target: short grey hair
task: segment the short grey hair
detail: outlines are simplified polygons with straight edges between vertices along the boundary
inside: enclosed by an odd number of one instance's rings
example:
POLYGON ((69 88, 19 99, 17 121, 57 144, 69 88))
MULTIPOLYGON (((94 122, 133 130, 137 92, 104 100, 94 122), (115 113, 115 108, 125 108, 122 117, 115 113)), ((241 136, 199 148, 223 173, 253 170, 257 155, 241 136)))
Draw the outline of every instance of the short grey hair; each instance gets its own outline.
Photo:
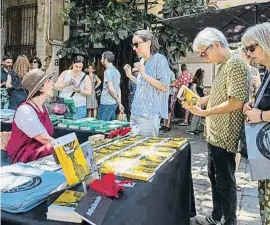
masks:
POLYGON ((266 23, 259 24, 252 27, 248 29, 245 33, 242 38, 242 43, 244 46, 248 46, 252 44, 257 44, 261 46, 266 55, 270 56, 270 23, 268 22, 264 22, 266 23))
POLYGON ((111 63, 114 62, 115 58, 114 54, 112 53, 114 52, 109 51, 105 51, 102 55, 104 59, 105 59, 109 60, 107 61, 111 63))
POLYGON ((229 45, 226 38, 223 33, 216 29, 211 27, 208 27, 199 32, 193 42, 193 50, 197 52, 199 47, 207 47, 214 44, 214 43, 219 42, 222 47, 224 48, 228 48, 229 46, 229 45))
POLYGON ((146 30, 138 30, 140 31, 136 31, 133 36, 137 36, 139 37, 145 42, 149 40, 151 41, 150 51, 152 55, 153 54, 157 52, 158 52, 158 51, 160 47, 158 40, 150 31, 146 30))

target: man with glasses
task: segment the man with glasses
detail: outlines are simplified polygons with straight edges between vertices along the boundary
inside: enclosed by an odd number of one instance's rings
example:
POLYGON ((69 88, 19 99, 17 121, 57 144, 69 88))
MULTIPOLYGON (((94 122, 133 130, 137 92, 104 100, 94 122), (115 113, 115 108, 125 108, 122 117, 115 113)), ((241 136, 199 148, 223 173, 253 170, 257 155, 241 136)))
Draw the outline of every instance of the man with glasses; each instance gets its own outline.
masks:
POLYGON ((224 225, 237 225, 236 213, 237 199, 237 193, 235 175, 235 156, 237 152, 239 139, 240 135, 240 131, 244 122, 244 116, 242 112, 243 105, 248 99, 248 66, 244 58, 236 51, 230 51, 227 40, 221 32, 214 28, 206 28, 198 34, 193 43, 193 47, 194 51, 198 52, 205 61, 216 65, 220 65, 211 89, 210 95, 202 98, 199 104, 208 106, 205 111, 198 106, 190 107, 184 102, 183 104, 184 108, 189 109, 192 114, 206 118, 206 134, 208 146, 208 174, 212 187, 213 210, 211 215, 204 217, 198 216, 196 221, 200 224, 218 224, 224 216, 224 225))

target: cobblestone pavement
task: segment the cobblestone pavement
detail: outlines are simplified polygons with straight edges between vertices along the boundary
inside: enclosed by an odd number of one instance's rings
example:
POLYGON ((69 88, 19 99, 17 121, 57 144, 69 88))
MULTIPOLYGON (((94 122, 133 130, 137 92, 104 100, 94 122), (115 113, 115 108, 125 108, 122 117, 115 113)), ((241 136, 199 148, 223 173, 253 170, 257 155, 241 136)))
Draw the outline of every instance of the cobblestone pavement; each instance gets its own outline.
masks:
MULTIPOLYGON (((197 214, 203 215, 207 215, 211 213, 212 207, 211 191, 210 182, 207 173, 207 147, 204 139, 201 134, 200 136, 195 136, 189 139, 191 143, 192 159, 192 172, 195 195, 197 214)), ((237 212, 238 221, 238 225, 259 225, 261 224, 260 220, 258 198, 257 186, 257 182, 252 182, 250 179, 249 170, 247 162, 244 158, 242 158, 238 169, 236 173, 237 185, 240 187, 237 193, 238 197, 237 212)), ((164 134, 167 136, 188 136, 188 133, 186 131, 189 127, 181 127, 173 123, 171 132, 164 134)), ((190 225, 196 225, 197 223, 192 220, 190 225)))

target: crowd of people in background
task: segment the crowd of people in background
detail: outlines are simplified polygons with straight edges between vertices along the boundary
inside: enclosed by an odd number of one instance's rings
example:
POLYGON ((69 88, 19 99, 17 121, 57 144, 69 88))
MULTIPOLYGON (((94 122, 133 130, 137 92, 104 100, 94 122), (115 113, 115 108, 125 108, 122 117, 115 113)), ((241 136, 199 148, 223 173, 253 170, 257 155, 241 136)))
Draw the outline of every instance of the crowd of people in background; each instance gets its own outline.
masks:
MULTIPOLYGON (((176 73, 169 65, 167 58, 159 52, 159 44, 157 39, 149 30, 141 30, 134 33, 132 40, 132 47, 140 60, 132 65, 124 65, 125 76, 130 80, 130 88, 129 105, 131 109, 130 124, 133 132, 139 135, 157 137, 160 131, 169 132, 178 90, 184 85, 200 96, 199 104, 193 106, 182 100, 182 106, 185 110, 184 120, 179 126, 188 126, 191 120, 190 134, 196 135, 201 132, 200 125, 201 118, 205 118, 205 132, 208 148, 208 173, 212 188, 213 212, 209 216, 196 218, 199 224, 218 224, 223 220, 223 225, 236 225, 237 188, 235 177, 235 173, 237 166, 237 155, 240 150, 241 137, 245 120, 251 124, 270 121, 270 85, 261 93, 262 87, 269 81, 270 59, 270 23, 263 23, 248 29, 242 38, 242 45, 239 49, 232 51, 223 33, 214 28, 206 28, 199 33, 193 43, 193 49, 205 62, 220 66, 215 77, 209 95, 205 92, 203 82, 205 74, 204 70, 199 67, 193 76, 185 64, 181 64, 181 74, 176 78, 176 73), (266 71, 262 83, 257 69, 252 66, 256 65, 265 65, 266 71), (261 100, 255 109, 254 100, 258 99, 259 93, 261 100), (162 118, 164 125, 159 126, 162 118)), ((46 99, 53 97, 53 90, 58 91, 61 98, 73 98, 76 109, 73 119, 81 119, 87 116, 97 117, 101 120, 115 120, 117 108, 120 113, 124 113, 120 84, 121 74, 114 65, 115 57, 113 52, 107 51, 102 54, 101 64, 105 67, 104 77, 99 106, 96 100, 101 81, 95 73, 95 66, 89 64, 87 73, 83 71, 84 60, 83 56, 74 56, 71 68, 61 73, 54 86, 51 80, 52 74, 46 74, 39 69, 42 65, 37 57, 28 60, 25 55, 19 55, 14 65, 12 59, 8 56, 3 57, 3 65, 1 69, 1 96, 7 90, 9 99, 6 103, 3 97, 1 107, 17 110, 12 127, 12 135, 8 145, 8 153, 13 162, 21 161, 27 162, 51 153, 52 128, 45 105, 46 99), (27 144, 31 151, 25 150, 27 144)), ((270 224, 270 181, 267 179, 258 181, 259 191, 260 211, 263 224, 270 224)))

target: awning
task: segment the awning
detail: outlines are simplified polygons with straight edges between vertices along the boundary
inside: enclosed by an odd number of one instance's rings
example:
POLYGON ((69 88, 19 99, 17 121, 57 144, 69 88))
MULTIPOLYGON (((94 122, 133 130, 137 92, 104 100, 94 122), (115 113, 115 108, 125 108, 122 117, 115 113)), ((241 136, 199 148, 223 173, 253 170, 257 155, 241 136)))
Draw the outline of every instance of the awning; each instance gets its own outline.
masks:
POLYGON ((270 22, 270 2, 256 4, 258 3, 237 6, 218 10, 210 12, 199 13, 186 16, 176 17, 162 20, 161 23, 171 26, 177 29, 183 35, 187 37, 192 40, 194 39, 197 33, 206 27, 214 27, 218 29, 224 33, 227 39, 230 43, 240 42, 243 34, 247 28, 256 24, 264 22, 270 22))

